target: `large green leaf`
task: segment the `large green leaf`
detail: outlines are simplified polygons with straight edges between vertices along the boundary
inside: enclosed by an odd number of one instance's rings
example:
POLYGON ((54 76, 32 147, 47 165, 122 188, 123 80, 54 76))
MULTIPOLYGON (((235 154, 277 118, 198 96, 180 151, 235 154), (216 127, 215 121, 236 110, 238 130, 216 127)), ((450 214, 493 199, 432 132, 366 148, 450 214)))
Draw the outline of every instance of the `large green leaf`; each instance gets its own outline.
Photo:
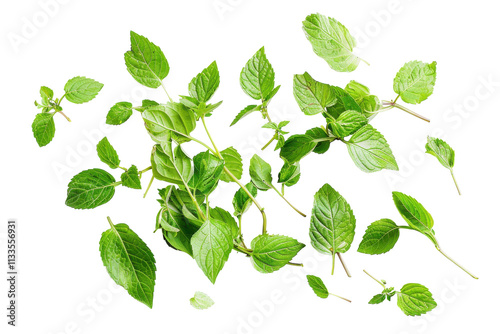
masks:
POLYGON ((153 148, 151 155, 152 172, 156 179, 179 185, 184 185, 184 182, 188 182, 192 175, 193 171, 191 160, 184 152, 180 146, 178 146, 172 151, 170 142, 169 142, 162 146, 156 144, 153 148))
POLYGON ((338 119, 329 119, 328 122, 329 127, 334 135, 338 138, 343 138, 348 136, 352 134, 368 123, 368 119, 362 114, 356 111, 348 110, 339 115, 338 119))
POLYGON ((142 239, 125 224, 121 224, 113 225, 110 220, 111 228, 104 232, 101 237, 99 245, 100 252, 103 263, 112 279, 119 285, 125 288, 130 295, 137 300, 152 308, 153 304, 153 298, 156 275, 156 268, 154 255, 142 239))
POLYGON ((446 168, 450 170, 454 167, 455 152, 446 142, 438 138, 435 138, 428 136, 426 146, 425 144, 426 152, 436 157, 441 164, 446 168))
POLYGON ((151 42, 145 37, 137 34, 132 31, 130 33, 131 51, 127 51, 124 56, 126 65, 128 71, 136 81, 145 86, 152 88, 157 88, 162 84, 162 80, 169 74, 169 65, 165 56, 160 48, 151 42))
POLYGON ((356 166, 363 171, 369 173, 379 171, 383 169, 398 170, 398 165, 387 142, 381 133, 380 133, 374 128, 371 125, 367 124, 354 133, 349 140, 346 142, 349 153, 356 166))
POLYGON ((196 128, 196 118, 192 110, 179 103, 169 103, 162 105, 152 106, 146 109, 142 114, 145 125, 152 139, 160 143, 168 141, 172 138, 179 143, 181 143, 191 140, 184 135, 188 135, 196 128))
POLYGON ((436 79, 436 61, 430 64, 419 61, 411 61, 407 63, 399 70, 394 79, 394 92, 399 95, 404 102, 414 104, 418 104, 427 99, 433 92, 436 79))
POLYGON ((358 252, 369 254, 382 254, 387 252, 392 249, 398 240, 400 232, 398 227, 391 219, 382 219, 372 223, 367 228, 358 249, 358 252))
POLYGON ((256 154, 250 159, 250 165, 249 170, 252 182, 257 189, 265 191, 272 188, 272 183, 271 166, 256 154))
POLYGON ((79 104, 91 101, 99 92, 104 85, 92 79, 81 76, 78 76, 71 79, 66 83, 64 87, 65 95, 64 95, 67 100, 73 103, 79 104))
POLYGON ((206 195, 210 194, 216 186, 223 171, 224 167, 224 161, 215 156, 208 151, 197 154, 193 159, 194 165, 194 173, 188 185, 206 195))
POLYGON ((233 247, 232 235, 230 227, 221 221, 213 219, 208 219, 201 227, 191 238, 191 243, 193 251, 193 256, 199 266, 212 283, 215 283, 217 277, 226 262, 233 247))
MULTIPOLYGON (((234 214, 237 217, 242 215, 249 209, 253 202, 246 192, 241 188, 236 191, 232 203, 235 211, 234 214)), ((257 196, 257 189, 252 182, 250 182, 244 186, 254 198, 257 196)))
POLYGON ((318 277, 313 275, 307 275, 307 280, 309 285, 313 290, 316 295, 321 298, 328 298, 329 294, 327 287, 326 287, 321 278, 318 277))
POLYGON ((265 234, 258 236, 252 240, 251 245, 252 251, 251 256, 253 264, 256 270, 263 273, 270 273, 278 270, 284 266, 294 258, 295 256, 305 245, 290 237, 278 235, 271 235, 265 234))
MULTIPOLYGON (((236 149, 232 147, 228 147, 220 152, 221 155, 224 161, 225 166, 238 180, 241 179, 243 171, 243 165, 241 156, 236 149)), ((224 173, 220 176, 220 180, 227 182, 235 182, 224 170, 224 173)))
POLYGON ((220 78, 219 73, 216 62, 214 60, 211 64, 195 77, 192 80, 189 85, 189 90, 190 96, 196 99, 200 102, 207 102, 213 95, 218 87, 220 82, 220 78))
POLYGON ((261 47, 249 60, 241 71, 240 78, 240 84, 245 93, 256 100, 267 100, 274 88, 275 81, 274 83, 275 74, 273 69, 265 54, 264 47, 261 47))
POLYGON ((74 176, 68 185, 67 196, 65 204, 70 207, 77 209, 91 209, 106 203, 112 198, 115 192, 116 181, 113 176, 104 170, 95 168, 96 169, 85 170, 74 176))
POLYGON ((96 150, 97 148, 97 153, 100 160, 109 166, 110 168, 115 169, 119 167, 120 161, 120 160, 116 151, 110 143, 106 136, 97 144, 96 150))
POLYGON ((314 150, 318 143, 311 136, 307 135, 291 135, 285 142, 280 152, 280 157, 291 165, 299 161, 314 150))
POLYGON ((393 200, 399 212, 409 226, 424 233, 428 234, 432 234, 432 228, 434 224, 433 218, 427 210, 416 200, 412 197, 407 195, 400 192, 393 192, 393 200))
POLYGON ((40 113, 36 115, 36 116, 32 124, 32 128, 33 134, 39 146, 42 147, 50 143, 53 138, 55 134, 55 124, 53 119, 54 113, 40 113))
POLYGON ((295 99, 303 113, 307 115, 312 115, 324 112, 326 107, 329 107, 335 104, 336 100, 334 91, 332 86, 316 81, 306 72, 302 75, 294 75, 294 82, 293 90, 295 99))
POLYGON ((108 113, 106 117, 106 124, 113 125, 118 125, 122 124, 129 119, 133 112, 132 107, 132 103, 128 102, 119 102, 112 106, 108 113))
POLYGON ((424 286, 420 284, 414 283, 409 283, 404 285, 401 289, 401 291, 397 293, 397 304, 404 313, 409 316, 419 316, 428 312, 435 308, 437 304, 433 298, 431 292, 424 286))
POLYGON ((356 69, 361 59, 352 53, 357 42, 344 25, 332 18, 319 14, 311 14, 303 22, 303 28, 306 35, 312 46, 315 53, 326 61, 333 70, 341 72, 351 72, 356 69))

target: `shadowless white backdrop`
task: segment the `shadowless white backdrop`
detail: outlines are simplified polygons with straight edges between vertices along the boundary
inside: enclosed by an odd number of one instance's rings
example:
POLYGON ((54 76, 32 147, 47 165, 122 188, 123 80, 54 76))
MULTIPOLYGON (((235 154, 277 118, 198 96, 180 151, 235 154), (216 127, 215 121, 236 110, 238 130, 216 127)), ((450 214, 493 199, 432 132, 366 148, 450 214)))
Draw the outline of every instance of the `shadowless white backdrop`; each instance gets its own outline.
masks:
MULTIPOLYGON (((405 334, 456 332, 472 332, 479 326, 498 331, 497 242, 500 231, 498 215, 497 129, 500 82, 497 4, 492 1, 371 0, 335 1, 265 1, 261 0, 133 1, 26 0, 0 4, 2 77, 1 156, 1 253, 5 254, 7 218, 17 218, 19 247, 18 318, 17 328, 6 325, 7 281, 1 280, 2 332, 57 334, 94 333, 241 333, 310 332, 321 331, 405 334), (120 187, 111 202, 93 210, 75 210, 65 206, 66 187, 73 174, 94 167, 105 168, 96 155, 95 144, 106 135, 126 165, 148 166, 152 143, 138 114, 118 128, 104 125, 107 112, 114 103, 128 100, 138 105, 143 98, 167 101, 163 91, 140 86, 127 72, 122 55, 130 48, 129 30, 145 36, 162 48, 172 69, 164 82, 171 96, 185 95, 190 79, 216 59, 222 80, 214 99, 225 101, 207 122, 219 147, 235 146, 244 157, 244 182, 249 181, 248 162, 255 152, 272 164, 275 180, 281 164, 277 151, 259 149, 270 137, 271 131, 260 128, 264 121, 256 113, 230 129, 231 120, 245 106, 254 102, 240 89, 239 74, 246 61, 263 45, 275 70, 277 83, 283 86, 269 107, 273 121, 290 120, 290 133, 300 133, 323 122, 322 116, 304 116, 292 95, 292 75, 308 71, 315 79, 343 87, 352 79, 365 83, 381 99, 393 99, 392 81, 399 68, 408 60, 437 61, 437 80, 433 96, 413 109, 431 119, 430 124, 395 109, 380 115, 371 123, 386 136, 401 170, 365 174, 354 166, 344 146, 337 142, 325 155, 310 155, 303 161, 301 182, 286 191, 289 200, 309 215, 305 219, 296 214, 273 192, 260 193, 258 198, 268 213, 270 233, 289 235, 308 245, 294 260, 304 263, 304 268, 286 267, 273 274, 259 274, 242 254, 233 253, 213 286, 189 256, 168 247, 158 233, 152 234, 158 207, 156 189, 166 186, 157 180, 145 200, 142 192, 120 187), (107 229, 107 214, 117 223, 126 223, 139 234, 155 254, 158 270, 152 311, 113 284, 100 260, 98 245, 101 233, 107 229), (308 233, 313 194, 327 182, 348 200, 358 221, 352 249, 343 256, 354 277, 348 279, 339 264, 333 277, 329 276, 331 260, 311 249, 308 233), (443 249, 480 278, 476 282, 437 252, 426 237, 410 231, 402 231, 398 244, 388 254, 372 256, 355 252, 367 225, 380 218, 389 218, 403 224, 390 196, 394 189, 414 196, 434 215, 436 235, 443 249), (356 53, 369 62, 351 73, 336 73, 314 53, 301 28, 304 17, 317 12, 337 18, 359 39, 356 53), (48 146, 39 149, 32 135, 31 124, 38 110, 33 104, 44 84, 61 96, 65 81, 80 74, 105 83, 96 99, 83 105, 63 104, 71 124, 56 116, 56 136, 48 146), (410 281, 427 285, 438 303, 438 308, 423 317, 406 317, 394 302, 368 306, 368 300, 381 289, 361 271, 365 269, 397 288, 410 281), (427 134, 444 138, 456 151, 455 173, 464 195, 458 196, 448 171, 423 150, 427 134), (318 299, 304 280, 307 273, 321 276, 332 292, 353 300, 351 304, 335 298, 318 299), (216 304, 206 311, 193 310, 188 301, 197 290, 212 296, 216 304)), ((211 197, 211 203, 232 211, 231 199, 238 186, 224 183, 211 197)), ((261 219, 254 206, 243 219, 247 241, 260 232, 261 219)), ((201 149, 192 143, 185 146, 191 157, 201 149)), ((193 135, 206 139, 201 127, 193 135)))

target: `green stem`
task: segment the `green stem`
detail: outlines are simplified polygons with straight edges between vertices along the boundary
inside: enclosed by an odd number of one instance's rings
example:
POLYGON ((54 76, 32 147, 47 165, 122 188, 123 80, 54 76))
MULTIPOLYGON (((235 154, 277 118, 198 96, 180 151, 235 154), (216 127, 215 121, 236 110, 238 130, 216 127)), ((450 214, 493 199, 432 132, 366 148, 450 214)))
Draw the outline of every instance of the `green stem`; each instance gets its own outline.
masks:
POLYGON ((395 98, 393 102, 396 103, 400 96, 399 93, 396 98, 395 98))
POLYGON ((389 101, 383 100, 382 102, 387 105, 390 106, 392 106, 404 111, 414 116, 427 122, 431 122, 429 121, 431 120, 401 105, 396 103, 396 101, 389 101))
POLYGON ((304 217, 306 217, 306 215, 293 206, 283 195, 275 186, 271 184, 270 186, 274 189, 279 196, 284 199, 287 204, 298 213, 304 217))
POLYGON ((71 122, 71 119, 61 111, 56 111, 59 113, 64 117, 65 117, 68 122, 71 122))
POLYGON ((331 275, 334 275, 335 263, 335 253, 332 252, 332 266, 331 275))
POLYGON ((348 277, 352 277, 342 258, 340 253, 338 252, 336 253, 346 273, 348 277))
POLYGON ((377 282, 385 289, 386 286, 380 281, 371 275, 365 270, 363 270, 366 274, 377 282))
POLYGON ((148 167, 143 170, 139 171, 139 174, 141 174, 150 170, 152 170, 152 166, 150 166, 148 167))
POLYGON ((205 121, 205 117, 203 116, 201 117, 203 125, 207 134, 218 157, 222 158, 210 134, 210 133, 207 128, 205 121))
POLYGON ((288 262, 287 265, 299 267, 303 267, 303 264, 302 263, 298 263, 288 262))
POLYGON ((108 222, 113 229, 114 229, 114 224, 112 222, 110 217, 108 215, 107 218, 108 222))
POLYGON ((145 192, 143 196, 143 198, 146 198, 146 196, 152 184, 154 179, 154 175, 152 175, 151 179, 145 192))
POLYGON ((363 59, 358 57, 359 59, 367 65, 370 66, 370 63, 369 63, 363 59))
POLYGON ((351 300, 348 299, 332 293, 330 293, 328 294, 338 298, 342 299, 350 303, 351 303, 351 300))
POLYGON ((167 91, 165 86, 164 86, 163 82, 160 81, 161 85, 167 96, 170 102, 173 102, 172 98, 170 96, 167 91))
POLYGON ((121 169, 123 169, 121 170, 127 171, 127 168, 120 166, 117 167, 121 169))
POLYGON ((476 279, 478 279, 479 278, 475 276, 462 266, 455 261, 445 253, 442 251, 438 245, 435 245, 436 249, 449 260, 465 272, 473 278, 476 279))
POLYGON ((281 192, 283 195, 284 197, 285 191, 285 183, 282 183, 282 187, 281 192))
POLYGON ((272 138, 261 148, 262 151, 266 149, 278 136, 278 132, 276 131, 272 138))
POLYGON ((457 182, 454 175, 453 170, 451 170, 451 175, 453 179, 455 185, 459 195, 461 195, 461 192, 457 182))

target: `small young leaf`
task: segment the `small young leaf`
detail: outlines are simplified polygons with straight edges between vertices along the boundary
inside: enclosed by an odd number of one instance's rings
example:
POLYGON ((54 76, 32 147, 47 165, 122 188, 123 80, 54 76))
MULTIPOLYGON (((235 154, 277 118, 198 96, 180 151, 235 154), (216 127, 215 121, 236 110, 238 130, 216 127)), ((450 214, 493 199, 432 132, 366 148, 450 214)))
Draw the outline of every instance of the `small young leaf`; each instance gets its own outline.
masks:
POLYGON ((384 294, 378 294, 373 297, 372 298, 368 303, 371 304, 379 304, 383 302, 386 298, 386 295, 384 294))
POLYGON ((172 155, 171 143, 166 143, 163 147, 157 144, 153 148, 151 155, 152 172, 156 179, 180 185, 184 185, 184 182, 188 182, 192 175, 193 171, 191 160, 184 152, 180 146, 177 146, 174 150, 172 155))
POLYGON ((314 149, 313 150, 314 153, 321 154, 327 152, 330 147, 331 142, 333 138, 330 137, 323 129, 319 127, 317 127, 307 130, 305 134, 314 139, 316 141, 316 145, 314 149))
MULTIPOLYGON (((245 191, 241 188, 236 191, 232 203, 235 211, 234 214, 237 217, 242 215, 249 209, 253 202, 245 191)), ((257 189, 251 181, 245 185, 245 187, 253 197, 257 197, 257 189)))
POLYGON ((246 64, 242 70, 240 76, 240 84, 245 93, 255 100, 260 100, 265 101, 274 89, 275 81, 274 83, 275 74, 273 69, 265 54, 264 46, 258 50, 246 64))
POLYGON ((433 298, 431 292, 424 286, 420 284, 414 283, 409 283, 404 285, 401 289, 401 291, 397 293, 397 304, 402 311, 408 316, 419 316, 428 312, 435 308, 437 304, 433 298))
POLYGON ((197 291, 196 293, 195 291, 194 297, 190 298, 190 305, 196 309, 202 310, 210 308, 214 303, 214 302, 209 296, 202 292, 197 291))
POLYGON ((233 126, 235 124, 244 117, 254 112, 254 111, 258 111, 261 110, 262 106, 263 105, 249 105, 242 110, 241 110, 235 118, 230 125, 231 126, 233 126))
POLYGON ((393 200, 399 212, 409 226, 423 233, 432 233, 432 228, 434 224, 433 218, 427 210, 416 200, 412 197, 404 194, 400 192, 393 192, 393 200))
POLYGON ((110 220, 111 228, 104 232, 101 237, 99 244, 99 249, 103 263, 112 279, 119 285, 125 288, 130 295, 137 300, 152 308, 153 304, 153 298, 156 275, 156 268, 154 255, 142 239, 125 224, 121 224, 113 225, 110 220))
POLYGON ((192 80, 189 85, 189 92, 191 96, 196 99, 200 102, 207 102, 212 96, 215 92, 218 87, 220 82, 220 78, 219 73, 216 62, 214 61, 206 68, 194 78, 192 80))
POLYGON ((346 142, 349 154, 358 168, 365 172, 369 173, 379 171, 383 169, 398 170, 398 165, 387 142, 383 136, 375 129, 371 125, 367 124, 354 133, 349 140, 346 142))
POLYGON ((222 222, 209 218, 191 238, 191 243, 193 252, 193 256, 199 266, 212 283, 215 283, 217 277, 226 262, 233 247, 231 228, 222 222))
POLYGON ((373 114, 381 108, 381 103, 377 96, 373 95, 370 95, 370 91, 368 87, 358 82, 352 80, 346 85, 345 90, 356 102, 361 108, 366 116, 373 116, 373 114))
POLYGON ((256 270, 263 273, 271 273, 280 269, 293 259, 295 256, 305 245, 290 237, 278 235, 273 235, 263 234, 265 235, 260 235, 253 239, 251 243, 251 247, 253 250, 251 256, 253 264, 256 270))
POLYGON ((314 51, 317 55, 325 60, 333 70, 341 72, 351 72, 356 69, 361 59, 352 53, 353 49, 356 45, 356 41, 353 36, 349 33, 348 29, 339 22, 332 18, 319 14, 311 14, 303 22, 303 29, 307 38, 312 45, 314 51))
POLYGON ((106 124, 113 125, 118 125, 122 124, 129 119, 133 112, 132 107, 132 103, 128 102, 118 102, 112 107, 111 108, 108 113, 106 119, 106 124))
POLYGON ((307 115, 312 115, 324 112, 326 107, 329 107, 335 104, 336 100, 334 91, 332 86, 316 81, 306 72, 302 75, 294 75, 294 83, 293 90, 295 98, 302 112, 307 115))
POLYGON ((297 162, 293 164, 289 164, 285 162, 282 168, 279 173, 278 178, 278 183, 284 183, 285 185, 289 187, 294 185, 299 181, 300 177, 300 166, 298 162, 297 162))
POLYGON ((313 275, 307 275, 307 280, 309 285, 317 296, 324 299, 329 297, 329 293, 327 288, 324 284, 321 278, 318 277, 313 275))
POLYGON ((50 143, 53 138, 55 134, 55 124, 53 119, 54 113, 40 113, 36 115, 36 116, 32 124, 32 128, 33 134, 39 147, 42 147, 50 143))
POLYGON ((141 184, 138 171, 136 166, 132 165, 128 170, 121 174, 121 177, 122 185, 133 189, 141 189, 141 184))
MULTIPOLYGON (((142 105, 139 107, 133 107, 138 111, 143 112, 149 108, 152 107, 157 106, 160 104, 152 100, 145 99, 143 100, 142 101, 142 105)), ((182 103, 182 100, 181 101, 182 103)))
POLYGON ((352 134, 368 123, 368 119, 362 114, 356 111, 348 110, 339 115, 338 119, 329 119, 328 124, 333 134, 338 138, 343 138, 348 136, 352 134))
POLYGON ((359 111, 357 112, 363 113, 363 111, 356 101, 342 88, 336 86, 332 86, 333 91, 335 95, 336 100, 335 104, 331 106, 326 108, 327 110, 327 114, 335 119, 339 117, 342 113, 348 110, 359 111))
POLYGON ((142 115, 146 127, 152 139, 160 143, 168 141, 172 138, 179 144, 191 140, 184 135, 188 135, 193 131, 196 126, 196 118, 192 110, 179 103, 168 103, 164 105, 153 106, 144 111, 142 115))
POLYGON ((399 70, 394 79, 394 92, 399 95, 404 102, 412 104, 418 104, 427 99, 433 92, 436 79, 436 61, 430 64, 419 61, 411 61, 407 63, 399 70))
POLYGON ((169 74, 169 65, 165 56, 160 48, 151 42, 145 37, 137 34, 132 31, 130 33, 131 51, 127 51, 124 56, 126 66, 128 71, 136 81, 145 86, 152 88, 157 88, 162 84, 162 80, 169 74))
POLYGON ((78 76, 69 80, 64 87, 65 95, 66 99, 72 103, 79 104, 91 101, 99 92, 104 85, 92 79, 80 76, 78 76))
POLYGON ((426 146, 425 144, 426 152, 436 157, 441 164, 446 168, 450 170, 454 167, 454 162, 455 154, 453 149, 444 141, 438 138, 435 138, 428 136, 426 146))
POLYGON ((280 152, 280 157, 284 160, 290 164, 294 164, 313 151, 317 145, 317 144, 311 136, 307 135, 291 135, 285 142, 280 152))
POLYGON ((272 122, 269 122, 265 124, 261 127, 263 128, 267 128, 271 129, 278 130, 278 125, 276 123, 272 122))
MULTIPOLYGON (((242 176, 243 170, 243 165, 241 156, 236 149, 232 147, 228 147, 220 152, 223 159, 225 167, 239 180, 242 176)), ((220 179, 225 182, 233 182, 233 179, 229 177, 229 176, 225 171, 221 174, 220 179)))
POLYGON ((389 219, 382 219, 372 223, 367 228, 358 249, 358 252, 369 254, 382 254, 387 252, 393 248, 399 237, 399 229, 393 221, 389 219))
POLYGON ((265 191, 271 188, 272 183, 271 166, 256 154, 250 159, 250 166, 249 170, 251 178, 253 183, 257 189, 265 191))
POLYGON ((85 170, 74 176, 68 185, 67 196, 65 204, 70 207, 77 209, 91 209, 106 203, 112 198, 115 192, 116 181, 113 176, 104 170, 95 168, 96 169, 85 170))
POLYGON ((110 167, 110 168, 115 169, 119 167, 120 161, 120 160, 117 153, 106 137, 104 137, 97 145, 97 152, 99 159, 110 167))
POLYGON ((189 183, 190 187, 196 189, 205 195, 209 194, 213 191, 216 186, 223 171, 224 167, 224 161, 215 156, 208 151, 197 154, 193 159, 194 165, 194 173, 189 183))

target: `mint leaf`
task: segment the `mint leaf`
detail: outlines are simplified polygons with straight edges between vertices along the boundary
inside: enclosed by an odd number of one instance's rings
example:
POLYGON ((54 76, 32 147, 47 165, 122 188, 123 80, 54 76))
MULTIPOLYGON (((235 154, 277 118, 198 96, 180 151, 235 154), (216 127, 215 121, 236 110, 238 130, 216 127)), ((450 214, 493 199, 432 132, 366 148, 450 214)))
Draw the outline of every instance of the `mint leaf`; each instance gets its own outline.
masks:
POLYGON ((41 100, 43 105, 46 106, 48 106, 50 101, 52 100, 54 95, 53 90, 48 87, 44 86, 43 85, 40 89, 41 100))
POLYGON ((426 152, 436 157, 441 164, 446 168, 450 170, 454 167, 454 162, 455 154, 453 149, 444 141, 438 138, 434 138, 429 136, 427 138, 427 142, 425 146, 426 152))
POLYGON ((433 298, 431 292, 424 286, 420 284, 414 283, 409 283, 404 285, 401 289, 401 291, 397 293, 397 304, 400 309, 408 316, 419 316, 428 312, 435 308, 437 304, 433 298))
POLYGON ((196 128, 196 119, 194 113, 183 105, 179 103, 168 103, 164 105, 152 106, 143 112, 142 115, 146 127, 152 139, 160 143, 173 139, 179 144, 190 140, 187 136, 196 128))
POLYGON ((324 299, 328 298, 329 294, 327 287, 324 284, 321 278, 318 277, 313 275, 306 275, 309 286, 313 289, 314 293, 319 297, 324 299))
POLYGON ((290 164, 294 164, 313 151, 317 145, 317 144, 311 136, 307 135, 291 135, 285 142, 280 152, 280 157, 284 160, 290 164))
POLYGON ((411 61, 407 63, 399 70, 394 79, 394 92, 399 95, 404 102, 412 104, 418 104, 427 99, 433 92, 436 79, 436 61, 430 64, 419 61, 411 61))
POLYGON ((260 100, 265 101, 274 89, 275 81, 274 83, 275 74, 273 69, 265 54, 264 47, 261 47, 249 60, 241 71, 240 78, 240 84, 245 93, 255 100, 260 100))
POLYGON ((365 172, 369 173, 379 171, 383 169, 398 170, 398 165, 386 140, 375 128, 368 124, 364 126, 352 135, 350 139, 346 142, 349 154, 358 168, 365 172))
POLYGON ((141 189, 141 185, 138 171, 136 166, 132 165, 128 170, 121 174, 121 177, 122 185, 133 189, 141 189))
MULTIPOLYGON (((224 161, 225 166, 238 180, 241 179, 243 171, 243 165, 241 156, 236 149, 232 147, 228 147, 220 152, 221 155, 224 161)), ((233 179, 229 177, 229 176, 225 171, 221 174, 220 179, 225 182, 233 182, 233 179)))
POLYGON ((262 107, 261 105, 249 105, 239 112, 237 116, 235 118, 230 125, 231 126, 233 126, 235 124, 244 117, 254 112, 255 111, 260 111, 262 107))
POLYGON ((218 87, 220 82, 220 78, 219 73, 216 62, 214 61, 206 68, 194 78, 192 80, 189 85, 189 90, 190 96, 196 99, 200 102, 207 102, 213 95, 218 87))
POLYGON ((251 179, 256 188, 260 190, 265 191, 272 188, 272 183, 271 166, 256 154, 254 154, 250 161, 250 165, 249 170, 251 179))
POLYGON ((142 99, 142 104, 140 107, 136 107, 132 108, 135 109, 138 111, 143 112, 149 108, 152 107, 157 106, 160 104, 152 100, 145 99, 143 101, 142 99))
POLYGON ((343 197, 328 184, 324 184, 315 195, 311 217, 310 230, 309 234, 311 239, 312 246, 319 252, 323 254, 329 254, 333 256, 337 253, 344 253, 348 251, 350 247, 354 237, 356 222, 354 215, 349 205, 343 197))
POLYGON ((211 208, 209 212, 210 214, 210 218, 220 221, 229 226, 232 234, 233 239, 237 237, 239 233, 239 229, 235 219, 234 218, 229 212, 219 207, 214 207, 216 208, 211 208))
POLYGON ((205 195, 210 194, 214 190, 217 185, 219 178, 223 171, 224 167, 224 161, 215 156, 208 151, 206 151, 196 155, 193 159, 194 165, 194 173, 189 183, 190 187, 198 190, 205 195))
POLYGON ((381 103, 377 96, 371 95, 368 87, 356 81, 352 80, 346 85, 345 90, 356 102, 367 116, 371 116, 372 115, 381 108, 381 103))
POLYGON ((113 125, 118 125, 122 124, 129 119, 133 112, 132 107, 132 103, 128 102, 118 102, 110 109, 106 117, 106 124, 113 125))
POLYGON ((199 266, 212 283, 215 283, 217 277, 228 258, 233 246, 231 230, 227 225, 217 220, 208 219, 201 227, 191 238, 191 243, 193 251, 193 256, 199 266))
POLYGON ((115 169, 119 167, 120 161, 119 157, 118 157, 117 153, 107 138, 108 137, 104 137, 97 145, 97 152, 99 159, 110 167, 110 168, 115 169))
POLYGON ((68 185, 66 205, 75 209, 91 209, 106 203, 114 196, 115 191, 115 187, 117 184, 113 176, 104 170, 95 168, 93 169, 83 171, 73 177, 68 185))
POLYGON ((371 304, 379 304, 383 302, 386 298, 386 295, 384 294, 378 294, 373 297, 372 298, 368 303, 371 304))
POLYGON ((91 101, 99 92, 104 85, 92 79, 81 76, 78 76, 71 79, 66 83, 64 87, 65 95, 66 99, 72 103, 79 104, 91 101))
POLYGON ((124 56, 126 66, 128 71, 136 81, 145 86, 152 88, 157 88, 162 84, 162 80, 169 74, 169 65, 165 56, 160 48, 151 42, 145 37, 137 34, 132 31, 130 33, 131 51, 127 51, 124 56))
POLYGON ((252 261, 255 269, 263 273, 271 273, 280 269, 293 259, 295 256, 305 245, 290 237, 278 235, 273 235, 263 234, 265 235, 260 235, 253 239, 251 243, 251 247, 253 250, 251 254, 252 261))
POLYGON ((167 143, 163 147, 157 144, 153 148, 151 155, 152 172, 156 179, 180 185, 184 185, 184 182, 188 182, 192 175, 193 171, 191 160, 184 152, 180 146, 177 146, 172 153, 171 143, 167 143))
POLYGON ((363 111, 356 101, 346 91, 341 88, 336 86, 332 86, 333 91, 336 98, 336 101, 334 105, 327 107, 327 114, 332 117, 336 119, 344 112, 348 110, 359 111, 357 112, 363 113, 363 111))
POLYGON ((125 288, 130 295, 137 300, 152 308, 153 304, 153 298, 156 275, 156 268, 154 255, 142 239, 125 224, 120 224, 114 225, 108 217, 111 228, 104 232, 101 237, 99 244, 99 249, 103 263, 112 279, 119 285, 125 288))
POLYGON ((387 252, 393 248, 399 237, 399 228, 391 219, 382 219, 372 223, 366 230, 357 252, 368 254, 382 254, 387 252))
POLYGON ((325 153, 330 147, 331 141, 333 140, 322 128, 316 127, 311 129, 307 130, 305 134, 311 137, 316 142, 316 146, 313 150, 314 153, 321 154, 325 153))
MULTIPOLYGON (((253 202, 245 191, 241 187, 234 195, 232 203, 235 211, 234 214, 237 217, 242 215, 249 209, 253 202)), ((245 185, 245 187, 253 197, 257 197, 257 189, 251 181, 245 185)))
POLYGON ((326 107, 332 106, 336 101, 335 95, 332 86, 316 81, 306 72, 302 75, 294 75, 294 83, 293 90, 295 99, 303 113, 307 115, 312 115, 324 112, 326 107))
POLYGON ((285 162, 282 168, 279 173, 278 178, 278 183, 284 183, 285 185, 289 187, 294 185, 299 181, 300 177, 300 166, 298 162, 297 162, 293 164, 289 164, 285 162))
POLYGON ((35 118, 32 124, 32 131, 37 143, 41 147, 45 146, 51 142, 55 134, 55 124, 53 119, 54 113, 38 113, 35 118))
POLYGON ((351 72, 356 69, 361 59, 353 54, 353 49, 356 45, 356 41, 347 28, 335 19, 319 14, 310 14, 303 22, 303 29, 315 52, 318 56, 324 59, 333 70, 341 72, 351 72))
POLYGON ((393 192, 393 199, 397 209, 409 226, 425 234, 433 234, 432 229, 434 222, 432 217, 428 211, 416 200, 412 197, 404 194, 400 192, 393 192))
POLYGON ((193 296, 190 300, 190 305, 196 309, 202 310, 207 309, 214 305, 214 301, 207 295, 205 293, 197 291, 196 293, 195 291, 194 298, 193 296))
POLYGON ((368 123, 368 119, 362 114, 356 111, 348 110, 339 115, 338 119, 329 119, 328 124, 333 134, 338 138, 343 138, 348 136, 352 134, 368 123))

